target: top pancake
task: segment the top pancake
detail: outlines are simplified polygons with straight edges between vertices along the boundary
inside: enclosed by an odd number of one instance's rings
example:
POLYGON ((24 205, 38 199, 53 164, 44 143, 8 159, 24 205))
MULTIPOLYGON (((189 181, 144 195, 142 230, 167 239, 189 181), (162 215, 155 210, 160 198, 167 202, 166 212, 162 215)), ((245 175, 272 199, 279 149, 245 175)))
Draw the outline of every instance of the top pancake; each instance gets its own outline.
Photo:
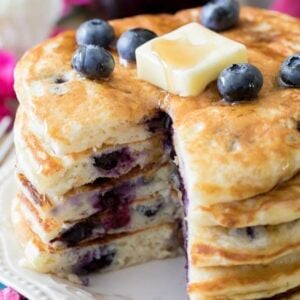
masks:
MULTIPOLYGON (((175 137, 175 146, 188 192, 188 196, 192 203, 207 206, 214 203, 227 202, 243 199, 268 191, 279 183, 292 177, 300 168, 300 134, 297 129, 300 118, 300 89, 289 89, 278 87, 277 76, 281 64, 286 56, 300 51, 300 21, 277 13, 251 8, 242 8, 240 21, 237 27, 224 33, 227 37, 245 44, 248 49, 249 62, 254 64, 262 71, 264 78, 264 85, 257 100, 246 104, 228 105, 222 101, 213 82, 200 96, 184 98, 172 95, 136 78, 136 71, 134 66, 125 67, 119 64, 117 55, 115 54, 116 68, 111 78, 106 81, 95 81, 82 78, 71 67, 71 58, 76 47, 73 32, 67 32, 38 46, 26 54, 16 67, 16 91, 21 104, 33 120, 35 130, 49 145, 57 153, 77 152, 106 143, 119 143, 131 127, 135 128, 154 113, 155 109, 159 107, 166 110, 173 118, 175 137), (67 81, 61 84, 55 84, 55 79, 62 75, 67 81)), ((144 27, 152 30, 160 35, 192 21, 198 21, 199 8, 180 12, 176 15, 140 16, 111 22, 118 34, 132 27, 144 27)), ((126 135, 127 140, 141 139, 137 131, 132 135, 126 135)))
MULTIPOLYGON (((189 202, 189 212, 192 213, 199 204, 206 206, 216 203, 229 202, 248 198, 268 191, 281 182, 289 179, 300 170, 300 133, 298 129, 300 117, 300 89, 281 88, 277 82, 277 78, 280 66, 287 55, 296 53, 300 51, 300 21, 276 13, 249 8, 243 8, 241 12, 240 22, 235 29, 225 32, 225 36, 240 42, 247 46, 249 61, 262 71, 264 79, 264 85, 257 99, 243 104, 227 104, 221 99, 214 82, 198 97, 182 98, 175 96, 169 96, 166 106, 173 120, 174 130, 175 147, 180 163, 181 173, 184 180, 189 202)), ((198 17, 197 10, 189 10, 176 15, 186 21, 196 21, 198 17)))
MULTIPOLYGON (((34 129, 49 145, 53 152, 60 155, 83 151, 96 146, 101 149, 104 144, 120 144, 143 140, 148 138, 142 125, 144 120, 152 117, 156 111, 162 91, 155 87, 137 79, 135 65, 127 67, 120 65, 118 55, 114 53, 116 65, 115 69, 109 80, 101 81, 84 79, 71 66, 72 57, 77 47, 74 32, 66 32, 58 37, 48 40, 26 53, 16 67, 15 76, 15 87, 18 98, 32 120, 34 129), (64 83, 55 83, 57 79, 63 79, 64 83)), ((163 34, 180 26, 182 22, 170 16, 159 16, 138 17, 114 22, 117 34, 133 26, 140 26, 150 28, 159 34, 163 34)))

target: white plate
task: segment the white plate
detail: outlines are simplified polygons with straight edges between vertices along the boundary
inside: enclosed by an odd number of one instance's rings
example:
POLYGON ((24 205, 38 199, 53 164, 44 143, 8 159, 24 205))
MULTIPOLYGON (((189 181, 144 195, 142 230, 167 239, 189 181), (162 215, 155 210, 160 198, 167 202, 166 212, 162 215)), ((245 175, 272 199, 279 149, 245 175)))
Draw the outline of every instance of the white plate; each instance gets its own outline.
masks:
POLYGON ((90 276, 90 285, 86 287, 76 285, 51 275, 37 273, 23 268, 19 266, 19 262, 22 257, 22 250, 15 238, 13 230, 10 221, 10 210, 11 202, 16 192, 16 183, 14 177, 14 164, 12 159, 5 166, 0 169, 0 236, 0 282, 12 287, 31 300, 81 300, 85 299, 118 300, 181 300, 186 299, 185 284, 184 257, 162 261, 157 261, 111 273, 90 276))

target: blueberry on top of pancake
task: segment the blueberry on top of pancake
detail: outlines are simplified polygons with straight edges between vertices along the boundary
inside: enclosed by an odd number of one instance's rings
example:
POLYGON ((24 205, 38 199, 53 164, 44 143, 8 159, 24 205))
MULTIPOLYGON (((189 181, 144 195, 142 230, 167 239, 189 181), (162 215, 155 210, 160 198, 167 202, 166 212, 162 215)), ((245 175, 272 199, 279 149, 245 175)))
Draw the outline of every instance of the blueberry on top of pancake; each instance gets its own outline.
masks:
POLYGON ((294 54, 296 55, 292 55, 285 59, 285 60, 281 66, 279 78, 279 82, 282 86, 289 87, 300 88, 300 54, 294 54))
POLYGON ((93 19, 85 22, 80 25, 76 32, 76 40, 79 46, 80 45, 94 45, 104 47, 108 47, 112 42, 115 38, 115 34, 114 29, 109 23, 101 19, 93 19))

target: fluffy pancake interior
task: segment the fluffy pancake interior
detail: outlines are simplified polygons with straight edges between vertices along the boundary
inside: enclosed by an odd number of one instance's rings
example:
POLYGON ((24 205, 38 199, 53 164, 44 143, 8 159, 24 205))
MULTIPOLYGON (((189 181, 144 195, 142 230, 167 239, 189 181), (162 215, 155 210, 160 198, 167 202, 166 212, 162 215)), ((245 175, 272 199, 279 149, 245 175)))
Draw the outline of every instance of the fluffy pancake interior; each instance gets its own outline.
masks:
POLYGON ((104 239, 96 240, 84 244, 79 247, 71 248, 58 251, 41 242, 37 236, 32 232, 25 222, 17 204, 14 208, 12 218, 17 234, 21 239, 25 248, 26 266, 39 272, 48 273, 64 274, 73 273, 80 275, 95 271, 107 271, 114 270, 155 259, 161 259, 178 255, 179 252, 177 234, 177 226, 174 224, 166 224, 152 227, 146 230, 129 233, 112 235, 104 239))
POLYGON ((82 186, 71 191, 61 197, 52 198, 38 193, 34 186, 28 180, 23 174, 18 175, 21 190, 39 211, 41 217, 54 217, 58 219, 67 221, 76 220, 86 217, 103 209, 102 205, 106 205, 106 198, 113 198, 117 201, 121 201, 130 202, 134 199, 142 199, 158 191, 165 190, 169 190, 169 185, 173 182, 176 188, 176 173, 173 164, 168 164, 161 166, 154 166, 141 172, 140 170, 134 170, 121 178, 102 182, 101 180, 88 185, 82 186))
POLYGON ((135 201, 127 206, 121 206, 116 210, 97 213, 87 218, 70 222, 60 222, 54 218, 41 219, 39 213, 28 199, 23 194, 19 193, 16 200, 23 215, 31 230, 35 232, 44 243, 50 243, 55 247, 59 248, 69 246, 74 246, 84 241, 94 239, 98 237, 103 237, 108 234, 112 234, 120 232, 129 232, 138 230, 173 221, 182 218, 182 207, 178 193, 174 191, 158 193, 148 198, 135 201))
POLYGON ((148 126, 152 133, 148 139, 135 142, 117 145, 105 145, 101 148, 94 147, 78 153, 71 153, 67 155, 55 155, 40 138, 33 133, 30 128, 30 123, 26 114, 21 108, 17 113, 16 125, 14 131, 17 159, 19 172, 24 173, 40 193, 51 195, 62 195, 71 189, 90 183, 100 177, 109 178, 115 178, 123 175, 138 167, 141 169, 146 168, 152 164, 161 164, 168 161, 171 149, 168 138, 167 132, 164 124, 167 120, 167 115, 160 113, 158 119, 149 120, 148 126))

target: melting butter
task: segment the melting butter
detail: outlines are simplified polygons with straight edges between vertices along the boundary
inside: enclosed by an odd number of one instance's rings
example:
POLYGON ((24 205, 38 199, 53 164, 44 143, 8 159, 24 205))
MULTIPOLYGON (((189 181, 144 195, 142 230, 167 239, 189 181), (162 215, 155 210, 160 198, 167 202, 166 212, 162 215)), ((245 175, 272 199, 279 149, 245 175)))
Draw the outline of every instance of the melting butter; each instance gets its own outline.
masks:
POLYGON ((183 96, 195 96, 202 92, 208 84, 216 79, 221 71, 226 67, 234 63, 243 63, 247 62, 247 51, 245 46, 207 29, 198 23, 190 23, 179 28, 165 35, 152 40, 137 48, 136 52, 137 74, 138 78, 145 80, 169 92, 183 96))
POLYGON ((153 53, 161 59, 165 66, 170 66, 174 68, 179 69, 189 68, 194 66, 199 63, 207 57, 214 48, 214 44, 206 44, 196 45, 191 43, 187 38, 183 36, 178 39, 157 39, 153 42, 152 47, 153 53))

